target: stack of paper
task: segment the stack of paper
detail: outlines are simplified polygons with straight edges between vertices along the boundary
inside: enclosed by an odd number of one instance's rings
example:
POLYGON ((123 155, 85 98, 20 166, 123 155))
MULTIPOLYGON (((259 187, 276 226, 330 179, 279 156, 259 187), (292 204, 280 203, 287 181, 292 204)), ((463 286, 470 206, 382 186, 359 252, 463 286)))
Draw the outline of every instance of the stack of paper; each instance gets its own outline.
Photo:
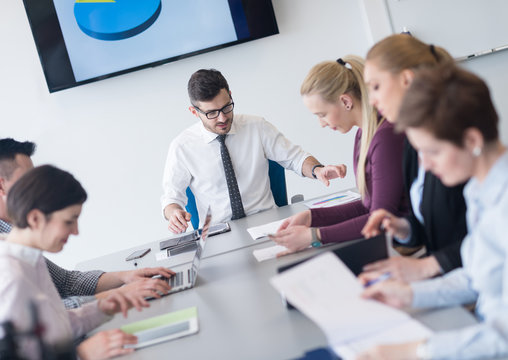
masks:
POLYGON ((310 201, 305 203, 306 206, 310 208, 321 208, 330 207, 338 205, 344 204, 355 201, 361 199, 360 194, 350 191, 341 192, 330 195, 316 199, 310 201))
POLYGON ((332 348, 344 359, 354 359, 358 353, 367 349, 376 344, 417 340, 427 337, 430 331, 405 313, 373 300, 367 300, 359 297, 363 290, 362 286, 348 268, 332 253, 326 253, 282 273, 272 278, 270 283, 294 306, 316 323, 325 333, 332 348))
POLYGON ((261 249, 253 250, 253 254, 254 256, 258 261, 259 262, 276 258, 278 254, 289 249, 281 245, 275 245, 273 246, 268 247, 261 249))
POLYGON ((255 227, 249 228, 248 227, 247 231, 253 239, 254 240, 268 239, 268 236, 277 232, 282 223, 285 219, 284 219, 276 221, 255 227))
POLYGON ((121 330, 127 333, 136 335, 138 339, 138 343, 133 345, 127 345, 124 347, 139 348, 178 338, 196 333, 199 329, 198 325, 197 308, 193 307, 165 314, 140 321, 121 327, 121 330))

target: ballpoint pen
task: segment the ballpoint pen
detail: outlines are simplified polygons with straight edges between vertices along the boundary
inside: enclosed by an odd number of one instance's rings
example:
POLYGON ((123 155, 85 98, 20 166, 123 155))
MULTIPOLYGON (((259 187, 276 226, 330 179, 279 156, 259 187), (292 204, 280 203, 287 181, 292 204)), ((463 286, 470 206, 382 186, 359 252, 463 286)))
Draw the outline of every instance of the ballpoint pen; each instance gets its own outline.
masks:
POLYGON ((372 279, 366 282, 364 285, 365 288, 369 287, 379 282, 381 282, 387 280, 391 277, 391 274, 388 272, 386 272, 374 279, 372 279))

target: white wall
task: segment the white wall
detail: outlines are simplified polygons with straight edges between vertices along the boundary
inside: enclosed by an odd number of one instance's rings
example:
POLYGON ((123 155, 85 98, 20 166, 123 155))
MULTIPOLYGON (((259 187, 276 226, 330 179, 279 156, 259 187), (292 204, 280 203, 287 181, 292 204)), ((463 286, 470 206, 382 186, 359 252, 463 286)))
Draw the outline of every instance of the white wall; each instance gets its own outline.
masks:
MULTIPOLYGON (((168 145, 175 135, 195 121, 187 109, 186 82, 196 69, 214 67, 222 71, 229 81, 235 99, 236 111, 261 115, 273 123, 292 141, 301 145, 324 163, 345 163, 352 169, 352 150, 353 134, 341 135, 319 127, 317 121, 303 106, 299 94, 299 85, 310 67, 321 60, 333 59, 350 53, 364 55, 373 36, 368 33, 361 2, 348 0, 273 0, 280 31, 278 35, 168 64, 157 68, 148 69, 53 94, 48 93, 22 1, 9 0, 4 2, 0 16, 0 117, 1 121, 0 136, 34 141, 39 145, 34 160, 36 164, 51 163, 70 171, 83 183, 89 194, 80 221, 80 235, 69 242, 63 252, 53 257, 60 265, 72 268, 80 261, 164 237, 168 232, 160 213, 161 177, 168 145)), ((506 98, 508 84, 506 70, 508 52, 476 60, 467 66, 488 79, 501 114, 508 114, 506 98)), ((287 177, 289 195, 302 192, 307 198, 353 186, 354 182, 351 172, 345 180, 333 182, 332 188, 326 188, 319 183, 290 173, 287 177)), ((507 141, 506 128, 503 123, 503 139, 507 141)))
MULTIPOLYGON (((342 0, 273 0, 280 31, 278 35, 154 68, 144 70, 53 94, 48 93, 22 1, 9 0, 4 3, 0 15, 0 42, 2 46, 0 61, 0 118, 2 122, 0 136, 33 140, 39 145, 34 160, 35 164, 51 163, 70 171, 82 182, 90 195, 80 219, 80 235, 69 242, 63 252, 53 257, 61 265, 72 268, 77 262, 167 236, 167 229, 160 213, 161 177, 168 145, 175 135, 195 121, 188 111, 186 88, 188 78, 196 69, 214 67, 222 71, 230 83, 236 106, 234 111, 262 115, 273 123, 290 139, 326 163, 346 163, 352 169, 352 134, 344 136, 319 127, 317 120, 303 107, 299 94, 299 86, 307 71, 318 61, 335 58, 349 53, 364 54, 368 46, 360 9, 356 1, 342 0)), ((353 186, 354 182, 351 173, 346 180, 336 181, 330 190, 316 181, 301 178, 291 173, 287 177, 289 195, 302 192, 307 198, 353 186)))

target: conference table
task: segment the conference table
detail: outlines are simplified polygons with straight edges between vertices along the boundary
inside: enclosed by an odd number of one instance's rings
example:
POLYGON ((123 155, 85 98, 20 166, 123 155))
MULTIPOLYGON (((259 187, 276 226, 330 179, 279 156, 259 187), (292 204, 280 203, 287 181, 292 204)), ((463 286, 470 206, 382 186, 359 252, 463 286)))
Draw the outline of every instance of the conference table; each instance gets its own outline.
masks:
MULTIPOLYGON (((128 359, 293 359, 303 356, 306 351, 327 346, 326 336, 316 325, 297 310, 287 308, 277 291, 269 284, 269 279, 276 274, 278 268, 323 252, 350 245, 346 243, 318 248, 313 248, 277 259, 258 262, 252 251, 274 245, 270 240, 254 241, 245 229, 282 219, 307 208, 301 203, 265 211, 239 220, 230 221, 232 231, 208 238, 200 268, 196 286, 192 289, 172 294, 150 302, 151 306, 141 312, 131 309, 127 320, 118 314, 109 322, 98 328, 94 332, 116 328, 132 322, 194 306, 198 308, 199 332, 193 335, 143 348, 124 357, 128 359)), ((80 263, 77 268, 81 270, 101 269, 108 271, 126 270, 147 266, 176 266, 191 260, 191 254, 181 254, 165 260, 157 260, 155 255, 159 250, 159 241, 154 241, 143 245, 80 263), (153 250, 148 255, 137 261, 125 262, 126 256, 135 250, 149 247, 153 250)), ((446 330, 467 326, 477 322, 471 313, 460 306, 436 310, 411 310, 410 314, 433 330, 446 330)))

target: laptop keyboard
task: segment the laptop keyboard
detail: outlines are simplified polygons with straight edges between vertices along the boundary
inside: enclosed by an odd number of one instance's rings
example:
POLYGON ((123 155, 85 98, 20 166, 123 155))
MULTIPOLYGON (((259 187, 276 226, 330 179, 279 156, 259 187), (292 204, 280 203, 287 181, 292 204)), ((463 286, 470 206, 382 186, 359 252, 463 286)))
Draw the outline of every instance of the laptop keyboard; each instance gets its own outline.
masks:
MULTIPOLYGON (((182 271, 180 272, 178 272, 169 279, 169 285, 173 288, 181 286, 184 284, 184 272, 182 271)), ((190 277, 191 268, 187 269, 187 279, 189 279, 190 281, 191 275, 190 277)))

